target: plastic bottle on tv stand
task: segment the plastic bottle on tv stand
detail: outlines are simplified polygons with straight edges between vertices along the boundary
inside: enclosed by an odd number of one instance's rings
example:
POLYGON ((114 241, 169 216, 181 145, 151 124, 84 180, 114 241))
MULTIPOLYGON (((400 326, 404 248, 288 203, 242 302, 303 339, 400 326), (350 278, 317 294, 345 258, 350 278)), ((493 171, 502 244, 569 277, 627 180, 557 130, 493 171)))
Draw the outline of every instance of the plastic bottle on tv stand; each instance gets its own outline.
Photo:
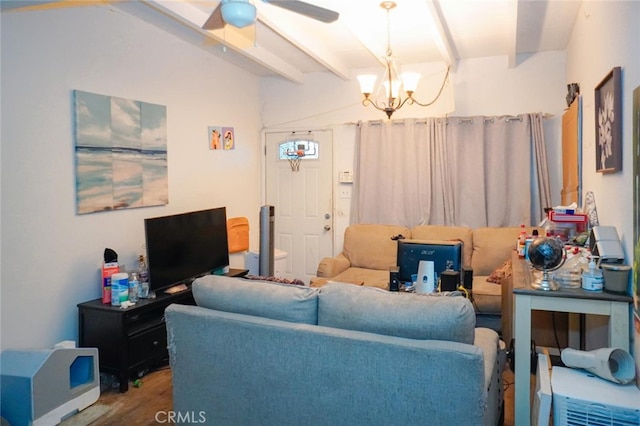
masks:
POLYGON ((128 296, 130 302, 135 303, 138 301, 139 293, 139 276, 137 272, 133 272, 129 274, 128 283, 128 289, 129 293, 128 296))
POLYGON ((149 276, 147 266, 143 255, 141 254, 138 259, 138 278, 139 282, 138 286, 139 290, 139 298, 147 298, 149 293, 149 276))

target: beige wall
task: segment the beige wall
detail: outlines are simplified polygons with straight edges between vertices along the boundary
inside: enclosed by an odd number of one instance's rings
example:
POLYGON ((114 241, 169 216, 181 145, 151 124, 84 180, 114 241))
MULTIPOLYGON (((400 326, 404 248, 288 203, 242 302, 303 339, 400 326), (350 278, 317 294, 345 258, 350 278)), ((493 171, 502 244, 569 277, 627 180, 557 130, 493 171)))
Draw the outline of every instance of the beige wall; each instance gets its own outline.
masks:
MULTIPOLYGON (((2 193, 1 348, 48 348, 60 340, 77 340, 77 303, 99 297, 99 269, 105 247, 113 248, 126 264, 132 266, 144 243, 143 218, 226 205, 229 216, 242 215, 257 223, 260 205, 260 182, 258 78, 224 62, 204 50, 111 6, 90 6, 21 13, 2 13, 1 81, 2 85, 1 146, 2 193), (76 215, 72 94, 74 89, 167 105, 169 204, 165 206, 81 215, 76 215), (207 128, 210 124, 235 127, 236 149, 232 151, 212 151, 208 149, 207 128)), ((258 226, 251 230, 256 239, 258 226)))
MULTIPOLYGON (((621 239, 627 264, 633 263, 633 234, 632 203, 633 199, 632 150, 632 92, 640 83, 640 27, 637 22, 640 15, 640 1, 587 1, 582 3, 582 7, 575 25, 567 52, 567 83, 576 82, 580 84, 583 103, 582 114, 582 135, 583 181, 584 191, 594 191, 600 224, 615 226, 621 239), (623 158, 623 168, 621 172, 605 175, 595 172, 595 126, 594 89, 612 68, 617 66, 622 67, 623 104, 622 109, 623 136, 622 140, 623 158)), ((602 317, 592 316, 587 319, 591 334, 587 343, 593 348, 606 345, 606 319, 602 317)))

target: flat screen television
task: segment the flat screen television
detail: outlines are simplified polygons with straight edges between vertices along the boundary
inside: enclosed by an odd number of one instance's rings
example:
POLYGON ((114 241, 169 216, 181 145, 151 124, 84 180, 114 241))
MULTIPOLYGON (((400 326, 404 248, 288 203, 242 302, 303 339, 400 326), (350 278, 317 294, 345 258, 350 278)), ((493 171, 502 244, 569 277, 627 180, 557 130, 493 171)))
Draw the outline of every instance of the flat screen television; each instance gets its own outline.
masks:
POLYGON ((441 273, 445 270, 461 271, 462 261, 462 242, 458 241, 405 240, 398 240, 397 265, 399 268, 399 280, 402 282, 411 282, 411 275, 417 273, 420 260, 434 261, 434 271, 436 275, 436 280, 440 277, 441 273))
POLYGON ((196 278, 229 265, 229 258, 225 207, 210 209, 166 216, 144 219, 145 233, 148 262, 150 290, 157 291, 181 284, 189 284, 196 278))

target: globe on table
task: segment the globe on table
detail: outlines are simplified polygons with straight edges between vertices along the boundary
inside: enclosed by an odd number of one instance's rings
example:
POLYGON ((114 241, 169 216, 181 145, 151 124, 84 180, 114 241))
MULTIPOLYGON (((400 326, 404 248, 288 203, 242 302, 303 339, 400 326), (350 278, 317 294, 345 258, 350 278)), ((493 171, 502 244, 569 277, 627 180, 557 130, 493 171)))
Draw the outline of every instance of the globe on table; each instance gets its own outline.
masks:
POLYGON ((566 258, 563 244, 559 239, 548 237, 541 237, 534 240, 530 245, 528 249, 528 256, 533 267, 538 270, 542 271, 542 276, 531 284, 531 288, 549 291, 550 290, 557 290, 560 288, 559 284, 549 278, 549 272, 560 268, 563 264, 566 258))

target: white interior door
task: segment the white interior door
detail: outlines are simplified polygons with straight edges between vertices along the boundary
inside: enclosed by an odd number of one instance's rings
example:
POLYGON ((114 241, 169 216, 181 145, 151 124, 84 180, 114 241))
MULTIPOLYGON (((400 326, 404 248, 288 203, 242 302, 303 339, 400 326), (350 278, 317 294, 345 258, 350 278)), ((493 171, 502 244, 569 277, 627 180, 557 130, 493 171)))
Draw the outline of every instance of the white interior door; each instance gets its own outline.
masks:
POLYGON ((316 131, 311 133, 303 132, 266 132, 266 204, 274 206, 275 221, 274 230, 274 247, 287 253, 286 270, 285 277, 302 279, 307 285, 311 277, 316 276, 317 267, 321 257, 332 256, 333 249, 332 144, 332 131, 316 131), (286 159, 295 153, 305 154, 300 158, 299 171, 293 171, 290 162, 286 159))

